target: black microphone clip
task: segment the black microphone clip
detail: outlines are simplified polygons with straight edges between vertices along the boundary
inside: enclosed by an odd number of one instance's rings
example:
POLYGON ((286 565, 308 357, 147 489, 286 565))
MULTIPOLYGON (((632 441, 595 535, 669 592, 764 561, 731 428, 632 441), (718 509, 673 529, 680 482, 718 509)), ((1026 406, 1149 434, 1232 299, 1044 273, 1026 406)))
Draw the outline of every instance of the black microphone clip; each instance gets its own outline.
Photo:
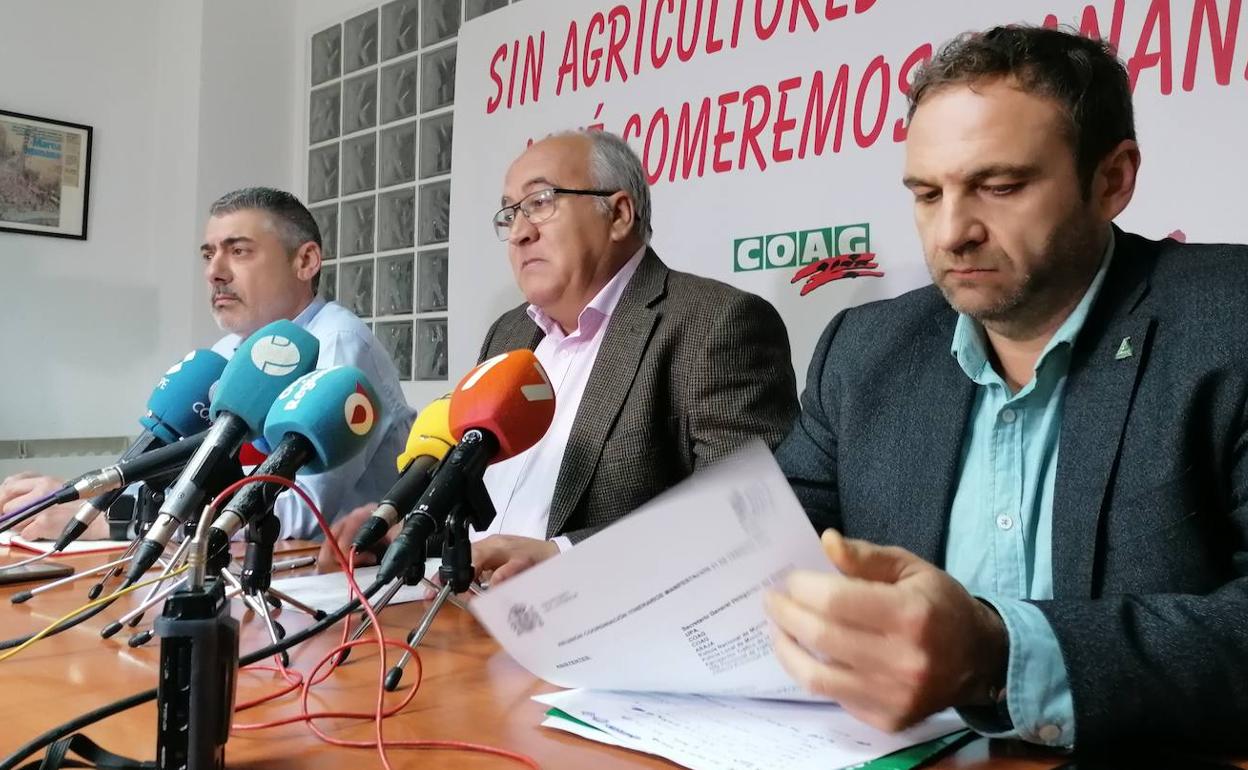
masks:
POLYGON ((460 441, 441 463, 415 508, 407 517, 401 532, 390 545, 381 561, 377 575, 379 581, 388 582, 400 576, 419 554, 423 554, 428 538, 444 530, 452 513, 462 508, 458 515, 467 527, 468 523, 480 532, 487 528, 495 516, 495 510, 483 482, 483 475, 486 467, 498 451, 499 443, 496 437, 486 431, 474 428, 466 431, 460 441))

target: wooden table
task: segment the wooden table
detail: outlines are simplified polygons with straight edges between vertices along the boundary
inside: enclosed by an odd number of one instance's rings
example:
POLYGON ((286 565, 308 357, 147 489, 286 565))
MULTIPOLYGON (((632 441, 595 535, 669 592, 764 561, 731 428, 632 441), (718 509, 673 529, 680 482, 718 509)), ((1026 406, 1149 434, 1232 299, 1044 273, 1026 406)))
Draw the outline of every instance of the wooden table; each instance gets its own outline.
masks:
MULTIPOLYGON (((532 756, 544 768, 675 768, 670 762, 539 727, 545 708, 529 697, 556 689, 534 678, 506 655, 468 613, 448 604, 440 613, 420 649, 425 672, 419 693, 403 713, 385 721, 385 738, 470 741, 532 756)), ((39 734, 93 708, 155 686, 159 641, 136 650, 126 646, 129 629, 105 642, 97 633, 139 600, 128 597, 80 627, 40 642, 0 666, 0 758, 39 734)), ((227 743, 226 756, 230 768, 283 768, 310 770, 349 767, 381 767, 375 750, 335 748, 320 741, 303 724, 294 724, 263 731, 237 734, 227 743)), ((36 631, 85 601, 85 591, 95 578, 84 578, 15 606, 7 598, 30 585, 0 587, 0 636, 8 638, 36 631)), ((336 710, 371 711, 375 702, 378 673, 376 648, 356 648, 347 664, 313 692, 313 701, 336 710)), ((1015 743, 978 739, 930 766, 944 770, 979 768, 1010 770, 1046 770, 1064 762, 1063 756, 1015 743)), ((89 727, 84 732, 111 751, 139 759, 151 759, 155 752, 155 707, 149 703, 89 727)), ((389 754, 394 768, 501 768, 522 766, 501 758, 459 751, 395 750, 389 754)), ((419 617, 426 603, 412 603, 387 609, 382 616, 387 637, 401 639, 419 617)), ((337 628, 295 648, 291 665, 305 673, 337 642, 337 628)), ((297 694, 239 714, 240 722, 264 722, 297 713, 297 694)), ((331 719, 320 724, 338 738, 370 741, 373 724, 331 719)), ((271 674, 240 673, 239 702, 273 690, 277 684, 271 674)), ((256 650, 266 642, 260 623, 248 614, 242 625, 242 651, 256 650)), ((291 631, 310 624, 308 617, 285 608, 278 617, 291 631)), ((108 557, 98 555, 70 557, 69 561, 81 570, 106 562, 108 557)), ((10 563, 23 555, 0 546, 0 563, 10 563)), ((414 665, 405 674, 404 687, 413 683, 414 665)))

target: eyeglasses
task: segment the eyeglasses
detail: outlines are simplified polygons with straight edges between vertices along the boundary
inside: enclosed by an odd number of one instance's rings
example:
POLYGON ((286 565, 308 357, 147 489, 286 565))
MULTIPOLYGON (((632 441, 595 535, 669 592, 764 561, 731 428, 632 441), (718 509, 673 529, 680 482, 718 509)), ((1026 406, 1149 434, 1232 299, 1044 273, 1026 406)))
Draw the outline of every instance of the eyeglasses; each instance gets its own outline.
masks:
POLYGON ((493 224, 497 237, 502 241, 508 241, 518 210, 532 224, 536 225, 551 218, 556 211, 556 198, 561 195, 579 195, 601 197, 611 196, 618 191, 608 190, 584 190, 552 187, 538 190, 527 195, 514 204, 500 208, 493 217, 493 224))

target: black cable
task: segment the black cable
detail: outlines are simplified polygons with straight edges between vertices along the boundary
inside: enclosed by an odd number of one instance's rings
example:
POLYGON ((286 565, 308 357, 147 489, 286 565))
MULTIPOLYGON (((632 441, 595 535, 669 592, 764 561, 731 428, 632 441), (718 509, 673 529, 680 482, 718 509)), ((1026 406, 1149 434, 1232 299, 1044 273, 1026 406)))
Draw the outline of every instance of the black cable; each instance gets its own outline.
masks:
MULTIPOLYGON (((17 749, 0 763, 0 770, 15 770, 20 762, 42 749, 84 727, 155 699, 158 695, 155 688, 122 699, 94 710, 43 733, 17 749)), ((328 628, 360 607, 361 599, 357 597, 312 625, 283 639, 276 643, 240 658, 239 664, 240 668, 289 649, 328 628)), ((364 597, 369 599, 383 587, 385 583, 375 582, 363 591, 364 597)))
MULTIPOLYGON (((328 628, 359 608, 361 604, 361 599, 357 598, 326 616, 316 623, 280 640, 276 643, 241 657, 239 663, 240 668, 254 663, 285 651, 328 628)), ((383 587, 384 583, 375 583, 364 590, 364 598, 369 599, 383 587)), ((6 770, 1 765, 0 770, 6 770)))
POLYGON ((130 696, 86 713, 37 737, 20 747, 0 764, 0 770, 14 770, 20 762, 40 750, 49 746, 58 740, 96 722, 152 700, 156 698, 157 690, 153 689, 130 696))
MULTIPOLYGON (((52 628, 44 637, 45 638, 58 634, 92 618, 108 608, 108 604, 103 604, 67 619, 63 623, 52 628)), ((21 637, 0 641, 0 650, 7 650, 26 643, 36 636, 37 632, 21 637)))

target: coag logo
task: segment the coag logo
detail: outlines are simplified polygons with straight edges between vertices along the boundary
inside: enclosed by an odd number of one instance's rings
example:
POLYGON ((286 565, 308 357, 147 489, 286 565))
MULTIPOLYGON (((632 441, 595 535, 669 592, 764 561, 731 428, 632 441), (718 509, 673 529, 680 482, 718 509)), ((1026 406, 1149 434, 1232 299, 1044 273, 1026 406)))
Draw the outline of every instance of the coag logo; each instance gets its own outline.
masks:
POLYGON ((834 256, 870 252, 870 223, 858 223, 799 231, 787 232, 734 239, 734 272, 792 268, 813 264, 834 256))
POLYGON ((374 424, 376 411, 362 386, 357 383, 356 390, 346 400, 344 406, 344 414, 348 428, 357 436, 365 436, 370 432, 374 424))
POLYGON ((796 283, 802 280, 806 281, 800 291, 800 296, 805 296, 819 287, 831 282, 848 278, 875 277, 882 277, 884 273, 875 261, 877 255, 871 252, 863 252, 830 257, 799 268, 792 277, 790 283, 796 283))
POLYGON ((293 372, 300 362, 300 354, 297 346, 288 338, 278 335, 273 335, 257 340, 251 349, 251 360, 260 371, 271 376, 281 376, 293 372))

